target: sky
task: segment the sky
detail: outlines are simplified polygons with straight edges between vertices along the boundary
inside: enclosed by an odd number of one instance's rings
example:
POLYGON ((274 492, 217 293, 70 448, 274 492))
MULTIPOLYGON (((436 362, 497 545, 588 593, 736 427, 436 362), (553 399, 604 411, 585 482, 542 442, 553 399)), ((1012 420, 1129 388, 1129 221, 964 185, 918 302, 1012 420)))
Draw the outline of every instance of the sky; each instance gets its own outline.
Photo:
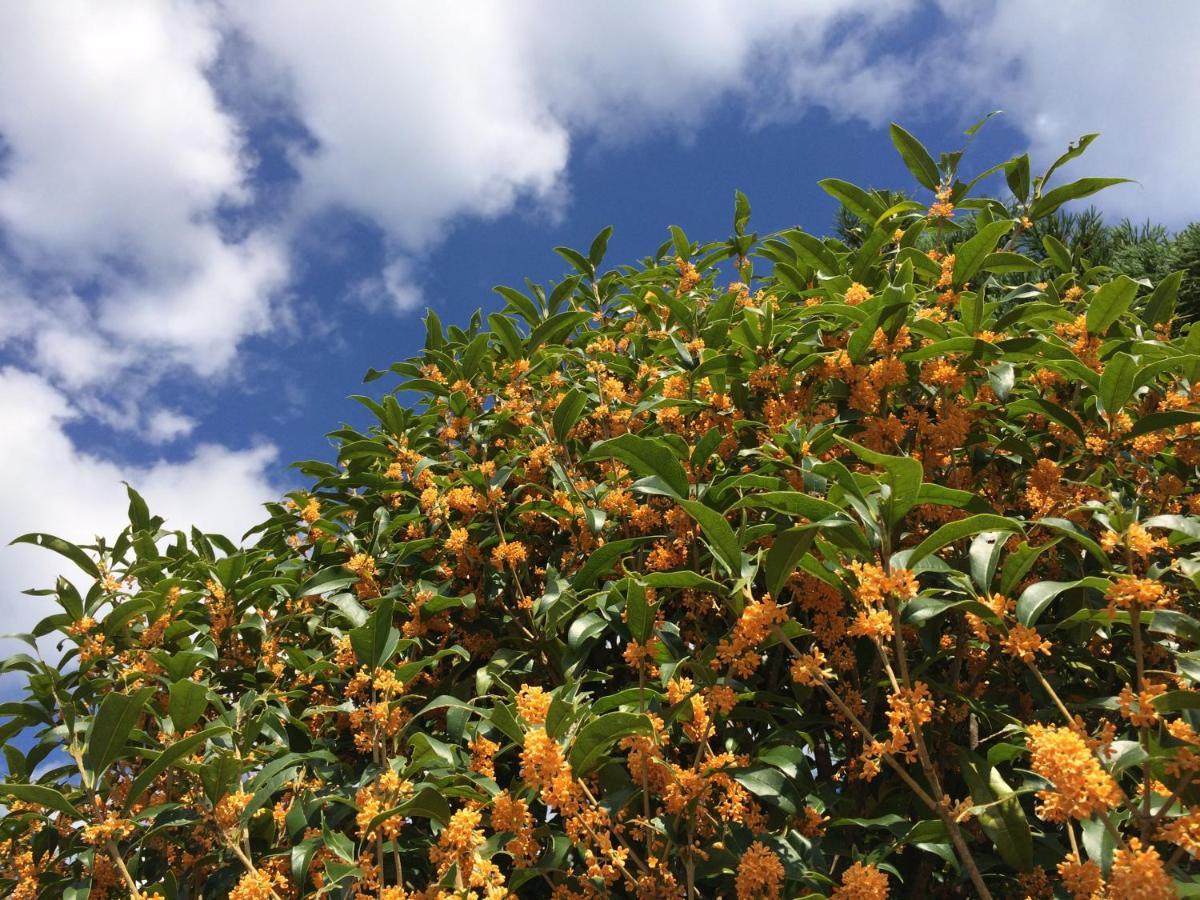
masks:
POLYGON ((1180 226, 1200 217, 1200 4, 1113 0, 873 0, 626 2, 581 5, 527 0, 455 4, 258 0, 254 3, 46 0, 0 3, 0 414, 0 608, 6 632, 26 629, 47 612, 46 601, 19 592, 51 584, 67 562, 46 551, 6 542, 25 532, 50 532, 79 542, 121 530, 128 481, 169 524, 239 535, 262 518, 261 504, 303 484, 288 463, 335 456, 326 434, 345 422, 364 427, 367 415, 348 396, 386 392, 388 380, 362 385, 362 375, 418 351, 426 306, 450 324, 502 306, 493 285, 557 279, 565 272, 554 245, 585 247, 603 226, 615 226, 608 262, 631 261, 655 250, 674 223, 701 241, 728 237, 735 189, 749 195, 757 232, 798 225, 818 233, 828 230, 834 203, 815 183, 824 176, 921 193, 889 144, 887 126, 898 120, 935 152, 959 148, 966 127, 996 109, 963 165, 968 174, 1027 150, 1037 172, 1084 132, 1102 135, 1068 174, 1132 177, 1100 197, 1105 214, 1180 226))

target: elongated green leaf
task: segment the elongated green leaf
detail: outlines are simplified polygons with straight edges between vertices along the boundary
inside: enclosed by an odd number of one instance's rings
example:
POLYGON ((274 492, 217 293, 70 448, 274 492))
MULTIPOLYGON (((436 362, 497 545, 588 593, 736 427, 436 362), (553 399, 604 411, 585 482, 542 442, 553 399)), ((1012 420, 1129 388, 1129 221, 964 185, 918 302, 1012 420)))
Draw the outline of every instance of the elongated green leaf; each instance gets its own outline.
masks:
POLYGON ((1028 821, 1017 797, 998 771, 984 759, 964 748, 959 748, 960 768, 967 783, 973 801, 979 809, 976 816, 979 823, 1006 864, 1021 872, 1029 871, 1033 866, 1033 837, 1028 821))
POLYGON ((1180 287, 1185 272, 1176 270, 1160 281, 1147 301, 1141 317, 1145 323, 1152 326, 1169 320, 1174 313, 1180 287))
POLYGON ((204 684, 185 678, 172 684, 169 693, 169 715, 177 731, 182 732, 191 727, 203 714, 207 706, 207 688, 204 684))
POLYGON ((680 504, 700 525, 703 533, 712 547, 715 555, 725 566, 732 575, 737 576, 741 570, 741 553, 737 538, 731 527, 722 514, 698 501, 681 500, 680 504))
POLYGON ((827 178, 818 182, 819 186, 845 206, 852 213, 862 219, 872 221, 884 211, 883 205, 873 198, 868 192, 849 182, 834 178, 827 178))
POLYGON ((1099 397, 1104 412, 1112 415, 1120 411, 1132 394, 1137 367, 1135 360, 1128 353, 1120 352, 1115 354, 1106 362, 1101 375, 1099 397))
POLYGON ((587 395, 579 389, 571 388, 560 402, 554 412, 552 421, 555 438, 561 443, 565 441, 570 431, 578 421, 587 403, 587 395))
POLYGON ((1066 273, 1073 271, 1072 255, 1066 246, 1052 235, 1045 235, 1041 241, 1049 259, 1060 271, 1066 273))
POLYGON ((508 357, 513 360, 518 360, 524 357, 524 343, 515 325, 509 317, 501 314, 490 314, 487 319, 492 330, 498 337, 508 357))
POLYGON ((36 804, 50 810, 58 811, 73 821, 83 818, 79 810, 57 789, 42 785, 34 784, 0 783, 0 796, 6 796, 13 797, 24 802, 36 804))
POLYGON ((124 804, 124 810, 128 811, 154 782, 158 775, 177 762, 189 756, 198 748, 212 738, 228 733, 232 730, 227 725, 214 725, 202 731, 176 741, 152 759, 139 773, 131 785, 124 804))
POLYGON ((748 508, 765 508, 788 515, 804 517, 814 521, 844 514, 842 509, 829 501, 796 491, 769 491, 761 493, 747 495, 733 505, 731 509, 748 508))
POLYGON ((831 275, 838 274, 840 269, 837 259, 829 248, 820 239, 798 229, 794 229, 786 233, 787 239, 793 246, 801 260, 811 268, 831 275))
POLYGON ((52 535, 40 533, 28 533, 13 539, 11 544, 26 543, 41 546, 54 551, 68 558, 88 574, 96 578, 100 578, 100 571, 95 561, 83 550, 74 544, 52 535))
POLYGON ((360 663, 372 669, 383 665, 397 649, 400 636, 392 624, 395 599, 389 595, 379 599, 377 607, 373 610, 366 624, 350 631, 351 644, 360 663))
POLYGON ((605 226, 595 237, 591 243, 588 254, 588 259, 594 269, 599 267, 602 262, 606 252, 609 241, 613 233, 613 226, 605 226))
POLYGON ((1050 215, 1066 202, 1092 195, 1107 187, 1131 181, 1126 178, 1083 178, 1049 191, 1034 203, 1030 211, 1030 216, 1034 219, 1039 219, 1050 215))
POLYGON ((1137 292, 1138 284, 1127 276, 1122 275, 1103 285, 1093 293, 1086 315, 1086 329, 1090 334, 1103 335, 1125 312, 1130 306, 1137 292))
POLYGON ((956 248, 953 275, 954 284, 960 286, 972 279, 995 249, 998 242, 1013 226, 1013 220, 1000 220, 983 226, 976 235, 965 241, 956 248))
POLYGON ((992 252, 984 260, 981 268, 986 271, 1002 274, 1021 272, 1035 271, 1040 268, 1039 263, 1027 256, 1013 252, 992 252))
POLYGON ((1078 588, 1089 588, 1102 592, 1108 589, 1109 583, 1106 579, 1095 577, 1087 577, 1080 580, 1065 582, 1041 581, 1026 588, 1022 593, 1016 605, 1016 618, 1022 625, 1034 626, 1044 611, 1056 597, 1067 591, 1078 588))
POLYGON ((945 546, 958 540, 984 532, 1023 533, 1023 526, 1017 520, 1002 516, 987 514, 981 514, 944 524, 910 551, 905 551, 904 566, 910 568, 926 556, 945 546))
POLYGON ((776 536, 767 554, 764 566, 768 591, 773 597, 778 598, 783 587, 803 556, 807 553, 817 534, 817 528, 806 526, 787 530, 776 536))
POLYGON ((587 455, 587 459, 618 458, 639 475, 658 477, 676 499, 681 499, 687 496, 689 489, 687 476, 680 462, 666 442, 657 438, 647 438, 628 433, 595 445, 587 455))
POLYGON ((885 482, 891 491, 887 506, 887 524, 895 526, 916 502, 920 494, 924 473, 923 467, 920 461, 911 457, 892 456, 876 452, 839 436, 838 440, 849 448, 864 462, 884 469, 886 473, 885 482))
POLYGON ((894 123, 890 127, 890 134, 892 141, 909 170, 919 183, 930 190, 937 190, 941 177, 935 162, 921 142, 898 124, 894 123))
POLYGON ((618 711, 614 711, 596 717, 582 727, 575 738, 568 757, 574 774, 579 777, 589 774, 603 759, 609 748, 624 737, 651 733, 651 722, 645 715, 618 711))
POLYGON ((1030 164, 1028 154, 1022 154, 1005 164, 1006 181, 1015 198, 1023 203, 1028 197, 1030 189, 1030 164))
POLYGON ((1176 410, 1153 413, 1137 418, 1127 436, 1131 438, 1156 431, 1175 427, 1200 421, 1200 413, 1176 410))
POLYGON ((323 595, 355 583, 359 580, 358 576, 347 571, 344 566, 336 565, 318 571, 299 586, 293 595, 298 598, 314 595, 323 595))
POLYGON ((609 571, 618 559, 646 542, 656 539, 656 536, 643 536, 609 542, 591 553, 583 566, 571 579, 572 586, 579 591, 585 590, 593 586, 599 577, 609 571))
POLYGON ((146 686, 129 695, 113 691, 105 696, 86 733, 83 757, 85 766, 94 778, 102 773, 109 765, 121 757, 129 737, 148 699, 156 691, 146 686))
POLYGON ((1057 404, 1040 398, 1032 397, 1022 399, 1008 405, 1007 409, 1010 414, 1034 414, 1042 416, 1069 430, 1080 440, 1084 440, 1084 433, 1082 425, 1073 414, 1057 404))

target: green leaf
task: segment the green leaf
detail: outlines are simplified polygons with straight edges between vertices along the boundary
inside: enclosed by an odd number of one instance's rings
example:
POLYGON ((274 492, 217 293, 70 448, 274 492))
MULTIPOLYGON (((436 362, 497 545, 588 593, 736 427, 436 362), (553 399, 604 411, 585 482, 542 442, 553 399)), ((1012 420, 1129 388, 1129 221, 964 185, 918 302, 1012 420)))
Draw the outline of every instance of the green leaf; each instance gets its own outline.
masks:
POLYGON ((730 773, 737 782, 757 797, 788 815, 795 815, 798 810, 794 801, 788 795, 788 782, 786 776, 776 768, 769 765, 755 765, 738 769, 730 773))
POLYGON ((578 421, 587 403, 587 395, 582 391, 576 388, 571 388, 559 403, 554 412, 552 421, 555 438, 561 443, 565 441, 570 431, 578 421))
POLYGON ((131 694, 112 692, 104 697, 96 714, 89 726, 85 738, 83 756, 85 767, 94 778, 98 777, 109 765, 121 757, 129 737, 149 697, 155 693, 155 688, 144 687, 131 694))
POLYGON ((910 568, 926 556, 947 545, 963 538, 987 532, 1023 533, 1023 527, 1020 522, 1007 517, 989 514, 981 514, 944 524, 910 551, 902 551, 905 567, 910 568))
POLYGON ((891 139, 909 170, 921 185, 931 190, 937 190, 942 177, 935 162, 921 142, 898 124, 893 123, 890 128, 891 139))
POLYGON ((1014 224, 1012 220, 1004 219, 983 226, 976 235, 958 245, 955 249, 955 259, 953 273, 954 284, 960 286, 970 281, 982 267, 989 255, 993 253, 1000 238, 1010 231, 1014 224))
POLYGON ((657 476, 670 490, 674 499, 682 499, 688 495, 689 487, 687 476, 679 460, 666 442, 658 438, 645 438, 631 433, 627 433, 596 444, 587 455, 586 459, 618 458, 641 476, 657 476))
POLYGON ((154 782, 158 775, 176 762, 191 755, 195 749, 206 743, 211 738, 231 732, 229 727, 223 724, 212 726, 193 735, 180 739, 155 756, 139 773, 131 785, 125 799, 124 810, 128 811, 154 782))
POLYGON ((297 588, 293 596, 297 598, 315 595, 323 595, 355 583, 359 580, 358 576, 347 572, 344 566, 334 565, 316 572, 297 588))
POLYGON ((1142 319, 1146 324, 1151 326, 1167 321, 1173 316, 1180 286, 1185 272, 1176 270, 1168 275, 1158 283, 1147 302, 1142 314, 1142 319))
POLYGON ((613 711, 594 718, 580 729, 571 748, 568 758, 573 772, 578 777, 589 774, 603 759, 609 748, 624 737, 651 733, 651 722, 645 715, 618 711, 613 711))
POLYGON ((855 185, 840 179, 832 178, 820 180, 817 184, 855 215, 864 220, 872 221, 884 211, 883 206, 867 192, 855 185))
POLYGON ((1042 240, 1042 244, 1050 260, 1061 272, 1068 273, 1073 271, 1072 255, 1069 249, 1060 241, 1052 235, 1045 235, 1042 240))
POLYGON ((678 257, 684 260, 689 260, 691 253, 691 243, 681 227, 674 225, 669 225, 668 229, 672 236, 672 240, 678 257))
POLYGON ((1086 329, 1089 334, 1101 336, 1121 317, 1130 306, 1136 296, 1138 285, 1134 280, 1125 275, 1119 275, 1117 278, 1104 284, 1094 292, 1086 314, 1086 329))
POLYGON ((1135 360, 1128 353, 1120 352, 1115 354, 1107 360, 1101 373, 1099 399, 1104 412, 1111 415, 1120 411, 1131 396, 1134 388, 1134 381, 1138 366, 1135 360))
POLYGON ((1138 418, 1126 436, 1130 438, 1160 430, 1171 428, 1200 421, 1200 413, 1173 410, 1169 411, 1152 413, 1138 418))
POLYGON ((498 337, 508 357, 515 361, 523 358, 525 354, 523 341, 514 323, 509 317, 497 313, 488 316, 488 322, 492 330, 498 337))
POLYGON ((644 543, 656 539, 656 536, 641 536, 632 538, 611 541, 590 553, 584 565, 571 577, 571 585, 577 590, 584 590, 593 586, 599 577, 609 571, 619 558, 644 543))
POLYGON ((73 821, 84 818, 79 810, 57 789, 42 785, 32 784, 0 783, 0 795, 7 795, 28 803, 33 803, 61 813, 73 821))
POLYGON ((1060 406, 1049 401, 1034 397, 1029 397, 1017 401, 1008 405, 1007 409, 1010 414, 1035 414, 1044 417, 1069 430, 1078 437, 1080 441, 1084 440, 1084 433, 1082 425, 1072 413, 1060 406))
POLYGON ((1030 212, 1031 219, 1039 219, 1050 215, 1066 202, 1092 195, 1109 186, 1131 181, 1126 178, 1084 178, 1056 188, 1045 194, 1032 205, 1030 212))
POLYGON ((814 521, 844 514, 841 508, 826 500, 796 491, 769 491, 746 496, 732 505, 731 509, 748 508, 765 508, 791 516, 803 517, 814 521))
POLYGON ((41 546, 54 551, 68 558, 88 574, 96 578, 100 578, 100 572, 96 563, 86 552, 76 545, 49 534, 37 533, 28 533, 13 539, 11 544, 26 543, 41 546))
POLYGON ((993 252, 986 257, 982 265, 982 270, 1002 274, 1007 274, 1019 272, 1035 271, 1041 267, 1038 262, 1022 254, 1011 252, 993 252))
POLYGON ((706 506, 699 501, 679 500, 682 507, 700 524, 702 531, 713 549, 715 555, 725 566, 731 575, 736 576, 740 575, 742 562, 740 547, 736 536, 731 527, 722 514, 706 506))
POLYGON ((208 705, 206 685, 184 677, 170 686, 168 711, 177 732, 184 732, 200 719, 208 705))
POLYGON ((889 526, 895 526, 916 502, 920 494, 924 473, 923 467, 920 461, 914 458, 885 455, 869 449, 837 435, 838 440, 849 448, 864 462, 884 469, 886 473, 885 481, 890 491, 887 507, 886 521, 889 526))
POLYGON ((591 262, 585 257, 577 251, 565 246, 554 247, 554 251, 565 259, 581 274, 590 276, 594 272, 591 262))
POLYGON ((544 321, 534 328, 525 346, 526 353, 531 355, 544 343, 554 343, 565 340, 568 334, 581 324, 591 318, 591 313, 579 311, 566 311, 558 314, 544 321))
POLYGON ((976 816, 978 822, 1006 864, 1021 872, 1029 871, 1033 865, 1033 842, 1032 833, 1019 799, 997 770, 981 757, 963 748, 959 748, 960 769, 968 786, 974 804, 979 807, 976 816))
POLYGON ((645 588, 635 580, 631 578, 626 593, 626 619, 632 638, 640 643, 644 643, 650 636, 653 631, 655 616, 648 603, 645 588))
POLYGON ((1064 592, 1078 588, 1090 588, 1104 593, 1109 588, 1109 582, 1105 579, 1097 577, 1087 577, 1076 581, 1064 582, 1042 581, 1030 586, 1023 591, 1016 605, 1016 616, 1019 623, 1028 626, 1034 626, 1043 612, 1055 598, 1064 592))
POLYGON ((803 526, 785 531, 775 537, 764 564, 767 588, 772 597, 779 598, 782 589, 798 564, 800 559, 807 553, 817 534, 817 528, 810 526, 803 526))
POLYGON ((1067 150, 1055 160, 1037 182, 1041 185, 1045 185, 1056 170, 1067 162, 1080 156, 1092 142, 1098 137, 1100 133, 1090 133, 1082 135, 1075 143, 1069 145, 1067 150))
POLYGON ((395 599, 389 595, 379 599, 377 607, 373 610, 366 624, 350 631, 351 644, 360 663, 372 669, 383 665, 398 648, 400 634, 392 625, 392 621, 395 599))
POLYGON ((744 234, 746 224, 747 224, 751 214, 751 206, 745 194, 739 190, 735 190, 735 207, 733 223, 733 228, 736 235, 740 236, 744 234))
POLYGON ((128 515, 131 525, 135 531, 141 531, 149 528, 151 519, 148 507, 144 499, 126 482, 125 484, 129 501, 128 515))
POLYGON ((812 269, 833 275, 840 274, 840 267, 836 257, 823 241, 799 229, 792 229, 786 233, 786 238, 796 251, 801 260, 812 269))
POLYGON ((449 805, 442 793, 433 787, 424 787, 415 796, 396 806, 381 812, 372 818, 364 832, 368 834, 385 821, 395 816, 428 818, 442 825, 447 824, 451 816, 449 805))
POLYGON ((1028 154, 1022 154, 1021 156, 1015 157, 1005 164, 1005 171, 1006 181, 1015 198, 1023 203, 1028 198, 1030 187, 1030 163, 1028 154))
POLYGON ((609 241, 613 233, 613 226, 605 226, 596 236, 591 243, 588 254, 588 259, 594 270, 599 267, 605 255, 609 241))

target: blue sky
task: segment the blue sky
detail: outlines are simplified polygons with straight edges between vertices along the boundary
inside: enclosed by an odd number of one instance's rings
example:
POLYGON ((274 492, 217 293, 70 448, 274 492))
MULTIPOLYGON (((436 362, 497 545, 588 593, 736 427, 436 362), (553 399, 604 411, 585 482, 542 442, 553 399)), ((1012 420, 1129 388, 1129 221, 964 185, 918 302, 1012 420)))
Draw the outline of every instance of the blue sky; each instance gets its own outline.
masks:
MULTIPOLYGON (((423 337, 422 310, 429 305, 448 323, 500 306, 492 285, 560 277, 555 244, 585 247, 600 227, 615 225, 608 261, 628 261, 652 251, 675 223, 700 240, 726 237, 735 188, 750 196, 754 230, 828 229, 834 205, 815 183, 830 175, 873 186, 916 189, 886 138, 889 121, 901 121, 935 152, 960 147, 963 128, 994 108, 1006 111, 980 134, 964 167, 968 173, 1028 149, 1042 167, 1083 132, 1103 132, 1074 174, 1130 176, 1140 182, 1105 193, 1106 213, 1181 225, 1200 216, 1200 63, 1194 53, 1200 6, 1163 3, 912 0, 559 4, 531 0, 485 4, 360 3, 345 9, 312 2, 127 2, 96 4, 56 1, 0 6, 0 402, 8 427, 0 440, 0 539, 36 529, 80 540, 121 527, 125 478, 174 524, 238 533, 255 522, 262 502, 297 484, 288 461, 332 456, 324 435, 343 421, 366 424, 349 394, 386 390, 386 380, 362 386, 362 373, 414 353, 423 337)), ((19 589, 49 583, 59 560, 26 548, 0 549, 0 601, 18 628, 43 611, 19 589)))

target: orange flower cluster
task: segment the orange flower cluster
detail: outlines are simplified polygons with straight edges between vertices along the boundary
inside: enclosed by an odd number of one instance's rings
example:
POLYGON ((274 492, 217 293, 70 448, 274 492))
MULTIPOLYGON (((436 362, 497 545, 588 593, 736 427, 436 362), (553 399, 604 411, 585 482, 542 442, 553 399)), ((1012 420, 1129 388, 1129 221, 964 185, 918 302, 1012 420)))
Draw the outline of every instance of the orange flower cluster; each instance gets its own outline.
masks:
POLYGON ((1041 817, 1052 822, 1063 822, 1070 818, 1081 819, 1104 814, 1121 802, 1123 796, 1120 788, 1110 774, 1104 770, 1083 737, 1071 727, 1035 724, 1028 726, 1028 743, 1032 758, 1031 765, 1035 772, 1052 783, 1054 789, 1036 794, 1041 802, 1038 812, 1041 817))
POLYGON ((831 900, 886 900, 889 893, 887 876, 875 866, 856 862, 843 873, 841 884, 831 895, 831 900))
POLYGON ((784 876, 784 868, 777 855, 759 841, 752 843, 742 857, 738 867, 736 887, 738 900, 777 900, 781 895, 781 888, 784 876))
POLYGON ((1051 641, 1042 638, 1035 628, 1019 624, 1014 624, 1009 627, 1007 635, 1001 640, 1000 645, 1005 652, 1027 663, 1033 663, 1038 652, 1049 656, 1052 646, 1051 641))
POLYGON ((787 620, 786 613, 778 607, 774 600, 768 596, 747 603, 729 636, 718 644, 714 666, 724 665, 734 677, 747 677, 757 669, 761 661, 760 647, 776 627, 787 620))

